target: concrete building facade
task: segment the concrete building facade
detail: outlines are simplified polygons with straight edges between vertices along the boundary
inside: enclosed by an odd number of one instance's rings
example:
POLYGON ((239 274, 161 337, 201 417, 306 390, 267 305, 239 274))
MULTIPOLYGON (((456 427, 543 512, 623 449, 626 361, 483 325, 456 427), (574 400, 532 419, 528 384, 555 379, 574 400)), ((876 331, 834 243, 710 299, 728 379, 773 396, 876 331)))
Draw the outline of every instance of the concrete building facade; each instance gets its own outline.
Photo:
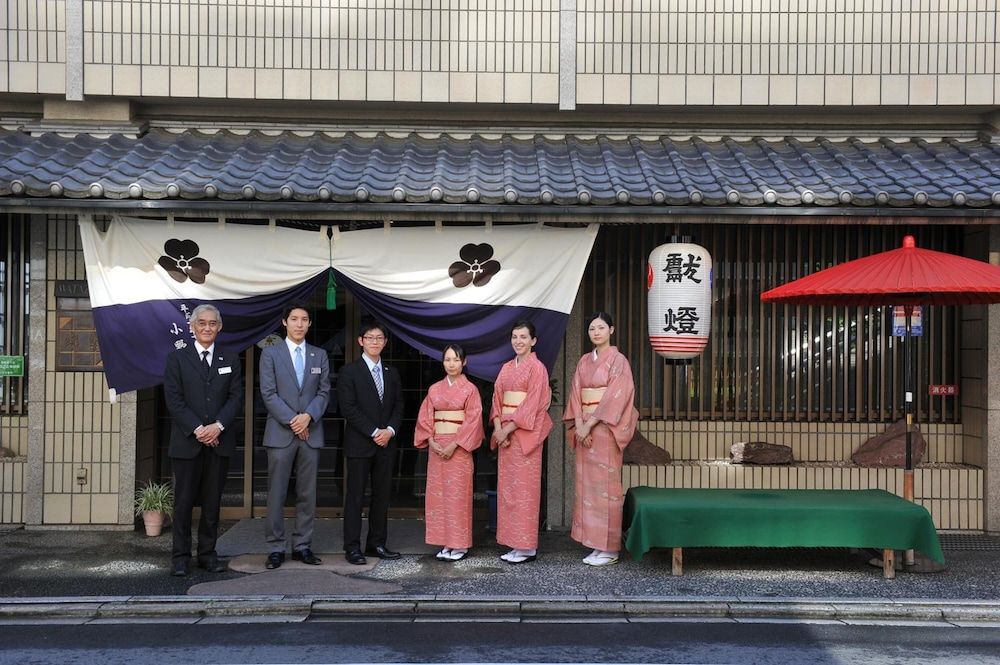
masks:
MULTIPOLYGON (((82 528, 132 525, 131 497, 137 481, 169 474, 159 442, 163 419, 155 390, 126 393, 110 404, 90 321, 78 219, 122 215, 232 222, 270 220, 293 225, 336 224, 345 229, 384 224, 514 223, 601 224, 598 246, 578 299, 554 378, 564 387, 585 344, 585 312, 596 306, 612 308, 629 336, 620 342, 638 376, 643 434, 673 455, 671 465, 625 467, 625 486, 882 488, 902 493, 901 471, 850 465, 853 448, 900 416, 897 348, 883 328, 885 311, 814 311, 816 330, 794 327, 796 334, 850 340, 807 347, 817 374, 772 377, 788 368, 789 343, 765 347, 741 321, 772 321, 753 301, 777 264, 804 271, 898 245, 903 233, 917 233, 929 246, 1000 264, 1000 83, 996 2, 793 1, 393 0, 7 0, 0 21, 0 212, 4 233, 4 355, 25 357, 25 377, 5 377, 0 421, 0 523, 82 528), (663 367, 644 344, 644 255, 673 235, 701 237, 727 268, 715 297, 721 340, 694 372, 663 367), (790 444, 799 463, 790 468, 729 465, 728 446, 737 439, 790 444), (877 356, 878 395, 863 389, 874 380, 855 355, 877 356), (341 165, 343 154, 361 155, 361 176, 341 165), (753 392, 766 373, 773 395, 753 392), (422 172, 421 155, 434 157, 422 172)), ((929 315, 920 380, 959 386, 958 397, 924 400, 916 418, 928 442, 927 462, 917 470, 917 495, 941 529, 1000 532, 1000 322, 996 307, 968 306, 929 315)), ((546 523, 554 529, 569 525, 573 457, 555 433, 546 452, 546 523)), ((254 428, 248 424, 231 515, 255 515, 254 428)), ((338 326, 349 333, 362 308, 343 293, 346 310, 338 326)), ((405 471, 415 487, 419 462, 405 471)))

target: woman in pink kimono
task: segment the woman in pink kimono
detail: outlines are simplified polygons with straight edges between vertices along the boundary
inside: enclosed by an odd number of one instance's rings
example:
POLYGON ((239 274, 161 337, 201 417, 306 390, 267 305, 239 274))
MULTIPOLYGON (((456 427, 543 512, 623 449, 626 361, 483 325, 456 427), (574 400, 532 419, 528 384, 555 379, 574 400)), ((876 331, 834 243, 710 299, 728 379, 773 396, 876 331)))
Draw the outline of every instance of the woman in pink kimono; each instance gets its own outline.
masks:
POLYGON ((491 440, 491 448, 498 451, 497 542, 513 549, 500 557, 511 565, 535 560, 537 555, 542 462, 542 445, 553 425, 548 413, 550 394, 548 372, 532 351, 537 339, 534 324, 521 320, 512 328, 511 342, 516 357, 502 367, 496 380, 490 416, 494 429, 491 440))
POLYGON ((621 477, 623 451, 632 438, 639 414, 634 406, 634 384, 629 362, 609 341, 614 329, 612 318, 607 313, 599 312, 591 317, 588 332, 594 348, 580 359, 575 372, 564 417, 569 427, 569 439, 576 452, 575 494, 571 538, 594 550, 582 561, 593 566, 617 564, 622 536, 623 491, 621 477))
POLYGON ((444 349, 443 362, 446 377, 430 387, 419 411, 414 438, 415 448, 429 448, 425 505, 425 542, 444 547, 435 557, 440 560, 454 562, 464 558, 472 544, 473 451, 479 448, 484 438, 481 398, 478 389, 462 374, 466 363, 466 352, 456 344, 450 344, 444 349))

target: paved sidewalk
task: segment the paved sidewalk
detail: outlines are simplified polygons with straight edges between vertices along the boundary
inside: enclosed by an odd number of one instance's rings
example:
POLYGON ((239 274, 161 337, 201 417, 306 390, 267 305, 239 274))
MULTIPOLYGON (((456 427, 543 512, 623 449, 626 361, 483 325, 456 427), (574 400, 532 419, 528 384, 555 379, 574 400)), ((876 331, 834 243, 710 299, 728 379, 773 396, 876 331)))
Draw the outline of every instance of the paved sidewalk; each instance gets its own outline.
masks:
POLYGON ((218 575, 195 570, 189 578, 169 577, 169 534, 153 539, 133 531, 0 531, 0 621, 119 621, 127 619, 194 621, 298 621, 375 615, 398 620, 447 620, 458 617, 486 620, 667 620, 685 616, 727 621, 767 618, 848 621, 927 621, 1000 626, 1000 539, 983 536, 942 536, 948 567, 937 573, 900 572, 895 580, 884 580, 880 569, 867 564, 870 553, 846 549, 685 549, 685 576, 671 577, 669 551, 653 551, 638 563, 624 557, 618 565, 593 569, 580 562, 586 551, 563 533, 542 533, 538 561, 513 567, 498 558, 503 551, 486 532, 478 532, 477 545, 465 560, 453 564, 435 560, 435 549, 422 543, 422 523, 415 520, 392 520, 389 545, 404 552, 400 561, 373 561, 367 566, 350 566, 343 561, 339 520, 318 520, 314 549, 324 560, 323 566, 311 567, 289 561, 277 571, 263 570, 263 522, 244 520, 227 526, 218 546, 221 555, 229 558, 230 571, 218 575))

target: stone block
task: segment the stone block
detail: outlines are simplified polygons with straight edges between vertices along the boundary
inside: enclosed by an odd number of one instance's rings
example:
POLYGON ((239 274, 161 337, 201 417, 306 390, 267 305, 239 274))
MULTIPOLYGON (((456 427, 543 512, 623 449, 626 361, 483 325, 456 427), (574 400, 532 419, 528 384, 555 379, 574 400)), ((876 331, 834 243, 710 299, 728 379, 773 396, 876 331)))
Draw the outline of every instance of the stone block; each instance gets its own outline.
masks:
POLYGON ((754 441, 752 442, 739 442, 732 444, 730 454, 733 463, 770 465, 777 464, 791 464, 795 461, 791 447, 785 445, 754 441))
POLYGON ((623 450, 623 464, 647 465, 668 464, 671 462, 671 457, 668 451, 651 443, 637 428, 628 446, 623 450))
POLYGON ((147 96, 170 97, 170 67, 166 66, 159 66, 143 65, 142 69, 141 80, 142 95, 147 96))
POLYGON ((476 93, 477 77, 475 73, 468 73, 454 72, 449 74, 449 101, 470 103, 476 101, 477 97, 476 93))
POLYGON ((559 100, 559 79, 558 74, 553 74, 535 73, 531 75, 531 102, 537 104, 556 104, 559 100))
POLYGON ((230 98, 252 98, 254 94, 255 79, 253 69, 244 69, 230 68, 227 73, 227 96, 230 98))
POLYGON ((904 75, 883 75, 881 78, 881 91, 880 100, 882 105, 906 105, 909 101, 909 86, 908 77, 904 75))
POLYGON ((420 74, 421 80, 421 100, 425 102, 447 102, 449 93, 449 74, 446 72, 424 72, 420 74))
MULTIPOLYGON (((904 420, 899 420, 890 426, 882 433, 870 438, 861 445, 851 456, 852 461, 860 466, 879 467, 903 467, 905 463, 905 442, 906 426, 904 420)), ((911 438, 912 442, 912 463, 915 468, 924 457, 928 446, 917 425, 913 425, 911 438)))

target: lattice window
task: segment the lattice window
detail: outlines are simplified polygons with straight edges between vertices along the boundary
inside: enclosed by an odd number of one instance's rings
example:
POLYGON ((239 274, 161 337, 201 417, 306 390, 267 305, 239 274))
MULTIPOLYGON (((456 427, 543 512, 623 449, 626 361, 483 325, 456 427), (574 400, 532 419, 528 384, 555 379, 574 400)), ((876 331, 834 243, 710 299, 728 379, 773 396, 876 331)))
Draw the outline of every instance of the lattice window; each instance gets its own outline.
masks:
POLYGON ((0 300, 0 356, 23 357, 24 376, 0 376, 0 414, 26 414, 28 385, 27 374, 27 349, 29 266, 29 217, 22 215, 0 215, 0 285, 3 294, 0 300))

